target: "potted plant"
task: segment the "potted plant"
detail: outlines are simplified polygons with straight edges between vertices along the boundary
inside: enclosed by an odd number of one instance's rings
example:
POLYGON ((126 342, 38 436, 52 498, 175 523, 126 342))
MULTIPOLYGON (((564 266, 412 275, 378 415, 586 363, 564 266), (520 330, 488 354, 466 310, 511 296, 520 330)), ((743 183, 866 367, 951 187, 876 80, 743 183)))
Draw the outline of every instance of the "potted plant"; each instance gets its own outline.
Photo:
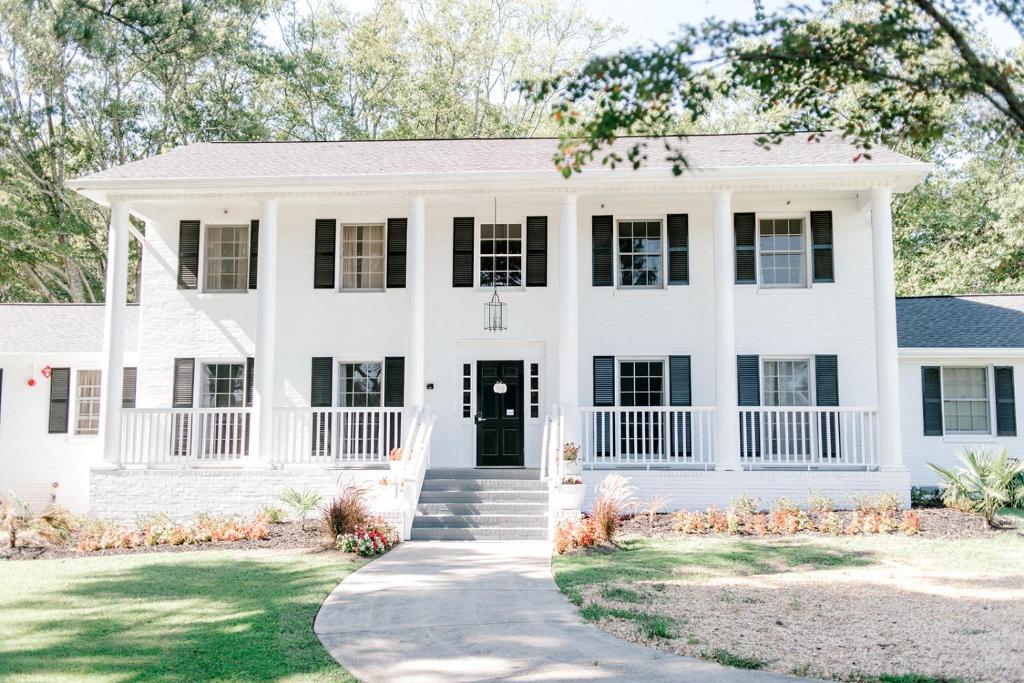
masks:
POLYGON ((565 475, 575 475, 577 476, 581 474, 581 467, 579 461, 579 446, 573 442, 568 442, 563 445, 561 454, 562 464, 562 473, 565 475))
POLYGON ((390 469, 392 471, 401 469, 403 462, 403 450, 399 446, 391 449, 388 456, 390 469))
POLYGON ((581 478, 575 475, 563 476, 557 494, 558 506, 560 510, 581 510, 585 494, 585 486, 581 478))

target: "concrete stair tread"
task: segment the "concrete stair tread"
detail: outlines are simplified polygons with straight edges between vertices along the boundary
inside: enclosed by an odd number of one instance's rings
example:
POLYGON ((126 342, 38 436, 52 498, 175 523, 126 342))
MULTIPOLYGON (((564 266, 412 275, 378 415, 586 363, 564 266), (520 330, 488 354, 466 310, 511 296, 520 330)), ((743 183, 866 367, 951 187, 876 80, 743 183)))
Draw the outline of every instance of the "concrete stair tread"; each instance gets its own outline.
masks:
POLYGON ((434 468, 426 471, 425 480, 442 479, 489 479, 540 480, 540 474, 539 469, 533 468, 528 469, 524 468, 434 468))
POLYGON ((495 514, 508 515, 548 515, 548 505, 545 501, 529 502, 512 501, 490 502, 470 502, 444 501, 442 502, 421 502, 417 507, 417 514, 424 515, 491 515, 495 514))
POLYGON ((436 490, 438 491, 422 490, 419 500, 420 503, 475 503, 479 504, 494 503, 546 503, 548 499, 548 491, 451 491, 436 490))
POLYGON ((413 528, 437 527, 446 528, 534 528, 538 527, 547 528, 547 515, 417 515, 413 520, 413 528))
POLYGON ((412 540, 548 540, 548 530, 546 526, 534 528, 484 527, 455 528, 433 527, 412 527, 412 540))
POLYGON ((437 478, 423 480, 423 490, 434 491, 468 491, 489 490, 546 491, 548 487, 547 483, 538 480, 524 479, 498 479, 476 478, 437 478))

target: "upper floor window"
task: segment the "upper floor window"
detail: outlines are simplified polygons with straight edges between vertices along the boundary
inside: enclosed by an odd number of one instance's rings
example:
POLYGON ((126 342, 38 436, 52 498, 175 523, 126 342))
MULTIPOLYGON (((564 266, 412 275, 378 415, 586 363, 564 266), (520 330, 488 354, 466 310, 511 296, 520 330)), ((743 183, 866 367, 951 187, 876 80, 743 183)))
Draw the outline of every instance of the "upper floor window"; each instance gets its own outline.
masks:
POLYGON ((76 406, 75 433, 79 435, 97 435, 99 427, 101 374, 99 370, 78 370, 76 377, 76 406))
POLYGON ((811 391, 810 384, 811 368, 809 359, 785 359, 771 360, 765 359, 763 363, 763 401, 765 406, 811 406, 811 391))
POLYGON ((230 408, 243 407, 245 403, 245 365, 241 363, 210 363, 202 365, 200 384, 200 407, 207 408, 230 408))
POLYGON ((942 367, 943 424, 946 432, 969 434, 987 434, 991 433, 990 414, 990 399, 988 385, 988 367, 942 367))
POLYGON ((662 286, 663 254, 662 226, 659 220, 624 220, 618 222, 618 234, 619 286, 626 288, 656 288, 662 286))
POLYGON ((660 360, 645 360, 641 361, 625 360, 619 362, 619 383, 620 405, 624 407, 639 407, 660 406, 664 405, 664 362, 660 360))
POLYGON ((480 287, 518 287, 523 285, 522 271, 523 237, 521 224, 480 224, 480 287))
POLYGON ((371 225, 342 225, 341 266, 341 290, 383 290, 385 285, 385 246, 384 225, 379 224, 371 225))
POLYGON ((208 225, 205 230, 204 290, 214 292, 223 292, 246 291, 248 287, 248 266, 249 226, 230 226, 208 225))
POLYGON ((382 403, 383 371, 383 363, 376 361, 371 362, 344 362, 339 364, 340 385, 339 390, 339 407, 380 407, 382 403))
POLYGON ((760 234, 759 241, 761 280, 765 287, 804 287, 807 283, 807 275, 806 242, 804 228, 804 220, 800 218, 776 218, 759 220, 760 234))

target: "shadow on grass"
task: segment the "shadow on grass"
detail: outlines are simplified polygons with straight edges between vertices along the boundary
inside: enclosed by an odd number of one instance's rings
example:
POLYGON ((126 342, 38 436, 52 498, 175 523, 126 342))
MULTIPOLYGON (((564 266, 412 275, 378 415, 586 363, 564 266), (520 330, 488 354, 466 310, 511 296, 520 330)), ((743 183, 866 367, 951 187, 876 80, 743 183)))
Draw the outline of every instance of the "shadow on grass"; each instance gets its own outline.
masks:
POLYGON ((797 567, 815 569, 867 566, 877 561, 874 553, 867 551, 842 550, 806 542, 792 543, 772 543, 738 540, 689 547, 686 543, 668 546, 641 539, 630 539, 623 542, 618 550, 610 552, 560 556, 555 561, 555 578, 560 588, 572 598, 577 586, 598 583, 669 580, 709 574, 731 576, 781 573, 797 567))
POLYGON ((6 641, 0 648, 0 679, 29 674, 49 680, 80 680, 88 676, 128 681, 271 680, 297 676, 303 680, 352 680, 327 654, 312 632, 312 621, 325 594, 353 568, 342 560, 309 559, 292 556, 266 561, 242 558, 177 558, 152 561, 72 561, 37 580, 23 580, 15 599, 2 601, 8 621, 0 630, 6 641))

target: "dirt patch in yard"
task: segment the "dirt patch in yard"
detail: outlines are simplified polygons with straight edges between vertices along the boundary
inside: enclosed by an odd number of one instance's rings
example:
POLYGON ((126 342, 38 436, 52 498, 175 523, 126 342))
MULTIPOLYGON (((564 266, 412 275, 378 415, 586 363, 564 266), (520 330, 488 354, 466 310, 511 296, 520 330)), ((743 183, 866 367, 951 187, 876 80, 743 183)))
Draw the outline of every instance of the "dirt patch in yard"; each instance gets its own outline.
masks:
POLYGON ((146 546, 124 549, 114 549, 84 552, 76 551, 73 543, 69 546, 55 546, 41 542, 30 534, 19 535, 19 546, 13 549, 6 547, 0 548, 0 559, 21 560, 156 553, 222 550, 272 549, 285 550, 308 549, 313 552, 331 549, 332 545, 324 540, 323 534, 314 522, 308 522, 305 531, 298 523, 287 522, 270 525, 270 534, 267 539, 259 540, 226 541, 184 545, 166 545, 146 546))

